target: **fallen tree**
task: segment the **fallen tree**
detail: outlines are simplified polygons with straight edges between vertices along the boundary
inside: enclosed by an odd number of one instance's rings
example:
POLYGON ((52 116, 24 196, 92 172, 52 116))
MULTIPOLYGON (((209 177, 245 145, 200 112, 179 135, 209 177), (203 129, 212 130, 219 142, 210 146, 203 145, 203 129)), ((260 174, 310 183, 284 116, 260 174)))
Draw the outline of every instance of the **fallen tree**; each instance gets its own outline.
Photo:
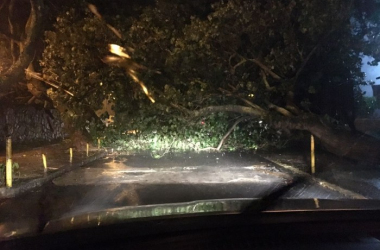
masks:
POLYGON ((314 115, 306 115, 297 119, 291 118, 281 118, 272 123, 275 128, 287 129, 304 130, 309 132, 318 138, 323 147, 331 153, 351 159, 367 162, 371 164, 380 164, 380 140, 360 132, 352 133, 352 131, 342 130, 335 130, 327 126, 321 122, 320 118, 314 115))
POLYGON ((85 110, 81 97, 92 107, 99 105, 99 101, 109 97, 114 100, 116 113, 115 124, 111 129, 119 136, 124 131, 141 131, 143 137, 152 133, 164 136, 172 135, 185 140, 188 133, 197 134, 199 140, 208 140, 201 133, 214 136, 218 132, 218 140, 209 140, 207 146, 216 147, 222 138, 234 127, 235 140, 244 141, 244 147, 260 137, 265 126, 271 126, 272 130, 265 128, 267 142, 277 135, 279 130, 296 130, 307 131, 315 135, 328 151, 338 155, 379 164, 379 144, 376 140, 357 131, 354 121, 358 103, 362 103, 359 85, 365 84, 361 66, 362 54, 373 56, 375 64, 380 58, 377 52, 378 41, 372 38, 379 33, 378 14, 375 9, 379 7, 377 1, 364 2, 357 0, 341 1, 255 1, 235 0, 185 4, 165 2, 145 7, 139 16, 124 19, 107 17, 113 27, 121 31, 123 40, 117 38, 96 18, 87 14, 79 15, 73 10, 58 17, 54 30, 46 34, 47 45, 42 62, 45 78, 60 81, 79 98, 74 99, 61 92, 59 93, 67 104, 76 106, 79 118, 85 110), (139 72, 155 103, 151 103, 120 68, 114 68, 104 64, 101 59, 107 54, 106 48, 111 42, 126 48, 134 48, 125 51, 134 53, 132 58, 149 70, 139 72), (198 124, 200 119, 202 124, 197 127, 201 132, 187 131, 193 124, 198 124), (236 123, 242 116, 253 117, 247 122, 236 123), (151 73, 160 70, 160 75, 151 73))
MULTIPOLYGON (((316 137, 325 149, 334 154, 340 156, 360 161, 364 161, 373 164, 380 164, 380 140, 359 132, 355 133, 347 130, 337 130, 332 128, 321 120, 321 117, 311 114, 304 113, 300 116, 294 117, 275 115, 249 107, 237 105, 228 105, 224 106, 210 106, 194 111, 186 110, 187 115, 194 117, 201 116, 206 116, 211 113, 222 112, 239 113, 237 114, 245 115, 245 117, 238 119, 221 141, 222 144, 231 131, 239 122, 249 116, 258 119, 264 120, 274 128, 281 130, 297 130, 308 131, 316 137)), ((176 108, 180 108, 178 106, 174 105, 176 108)), ((185 109, 181 108, 182 112, 185 109)), ((220 147, 217 148, 219 151, 220 147)))

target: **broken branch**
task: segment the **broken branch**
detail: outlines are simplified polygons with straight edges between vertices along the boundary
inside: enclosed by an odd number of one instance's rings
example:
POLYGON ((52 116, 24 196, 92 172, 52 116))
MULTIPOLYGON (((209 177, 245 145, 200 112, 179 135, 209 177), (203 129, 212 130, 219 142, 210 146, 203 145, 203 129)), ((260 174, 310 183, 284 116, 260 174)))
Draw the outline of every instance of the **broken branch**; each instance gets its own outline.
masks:
POLYGON ((21 42, 21 41, 17 36, 10 33, 6 31, 2 30, 0 30, 0 35, 2 35, 8 39, 11 40, 17 44, 20 44, 21 42))
POLYGON ((187 114, 190 114, 191 112, 191 111, 182 106, 181 106, 177 104, 171 103, 170 105, 175 108, 182 111, 183 112, 187 114))
POLYGON ((268 104, 269 109, 273 109, 283 115, 289 117, 293 117, 292 113, 287 110, 284 108, 278 106, 269 102, 267 102, 267 106, 268 104))
POLYGON ((44 0, 30 0, 31 7, 27 26, 25 32, 26 37, 21 45, 23 50, 21 50, 17 60, 1 77, 2 83, 0 87, 1 91, 8 91, 13 84, 17 84, 17 80, 23 75, 24 71, 28 66, 33 59, 35 54, 35 46, 37 42, 41 37, 42 30, 43 26, 44 0))
POLYGON ((192 111, 187 109, 187 108, 181 106, 173 103, 171 103, 171 106, 180 110, 190 115, 195 117, 204 116, 213 113, 219 112, 223 112, 238 113, 256 117, 262 117, 266 115, 268 113, 264 110, 259 110, 249 107, 237 105, 230 105, 214 106, 210 106, 197 110, 192 111))
POLYGON ((253 62, 257 65, 263 70, 269 74, 274 78, 278 80, 281 80, 281 77, 279 76, 270 69, 265 65, 258 60, 256 59, 249 59, 247 60, 253 62))
MULTIPOLYGON (((15 28, 13 23, 14 19, 13 15, 14 9, 15 0, 11 0, 9 4, 9 7, 8 22, 10 34, 12 37, 15 36, 15 28)), ((10 42, 10 47, 12 58, 13 65, 17 60, 17 53, 16 49, 17 49, 16 43, 14 39, 11 39, 10 42)))
POLYGON ((248 100, 246 100, 246 99, 239 96, 235 95, 231 92, 227 90, 220 88, 219 89, 220 91, 229 95, 232 96, 239 98, 241 100, 251 107, 255 109, 257 109, 263 112, 264 112, 266 111, 259 106, 253 103, 248 100))
POLYGON ((249 117, 242 117, 235 121, 235 122, 228 131, 223 137, 220 142, 217 148, 216 149, 217 151, 221 151, 220 150, 225 141, 235 128, 239 123, 245 120, 249 119, 249 117))
POLYGON ((61 89, 67 94, 71 96, 73 96, 75 95, 71 92, 67 90, 66 90, 59 86, 47 80, 42 77, 37 73, 31 71, 27 69, 25 70, 26 76, 30 77, 44 82, 53 87, 57 89, 61 89))
POLYGON ((247 61, 244 57, 241 61, 234 66, 233 66, 231 70, 231 74, 235 74, 235 72, 236 68, 243 64, 247 62, 247 61))
POLYGON ((311 51, 306 58, 302 63, 301 67, 299 69, 296 74, 295 79, 297 80, 300 74, 303 70, 308 62, 319 46, 319 44, 317 44, 311 51))
POLYGON ((262 72, 262 75, 263 81, 267 90, 270 91, 274 90, 275 88, 270 86, 267 80, 265 72, 262 70, 261 74, 262 72))
POLYGON ((212 113, 221 112, 238 113, 256 117, 261 117, 265 116, 268 112, 249 107, 237 105, 223 105, 221 106, 211 106, 200 109, 199 110, 189 111, 191 115, 195 116, 195 117, 199 116, 203 116, 212 113))

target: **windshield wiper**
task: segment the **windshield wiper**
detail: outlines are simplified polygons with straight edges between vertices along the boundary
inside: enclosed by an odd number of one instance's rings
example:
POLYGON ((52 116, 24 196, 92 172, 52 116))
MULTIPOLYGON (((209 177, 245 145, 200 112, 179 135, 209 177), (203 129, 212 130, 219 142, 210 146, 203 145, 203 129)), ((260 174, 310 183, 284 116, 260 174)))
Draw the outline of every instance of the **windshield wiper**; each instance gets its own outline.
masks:
POLYGON ((271 206, 275 204, 278 200, 292 188, 301 183, 305 181, 307 179, 303 176, 295 176, 293 180, 291 182, 268 194, 263 197, 253 201, 244 209, 243 213, 258 213, 266 210, 271 206))

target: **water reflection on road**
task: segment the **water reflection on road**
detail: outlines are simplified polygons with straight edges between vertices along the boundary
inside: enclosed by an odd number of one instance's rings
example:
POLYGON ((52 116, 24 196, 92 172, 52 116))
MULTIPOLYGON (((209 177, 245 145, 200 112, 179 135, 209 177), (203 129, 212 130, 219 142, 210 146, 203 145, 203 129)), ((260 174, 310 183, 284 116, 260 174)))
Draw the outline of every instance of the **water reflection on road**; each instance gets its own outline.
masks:
MULTIPOLYGON (((233 153, 225 154, 218 153, 208 154, 190 154, 170 155, 160 159, 154 159, 147 155, 127 155, 115 156, 103 159, 65 174, 42 187, 12 199, 3 200, 0 204, 0 236, 5 237, 16 234, 41 231, 49 220, 117 207, 194 201, 195 200, 237 198, 257 198, 262 197, 292 182, 294 174, 252 154, 233 153)), ((311 180, 307 180, 294 187, 286 194, 286 198, 308 198, 333 199, 350 198, 341 192, 324 187, 311 180)))

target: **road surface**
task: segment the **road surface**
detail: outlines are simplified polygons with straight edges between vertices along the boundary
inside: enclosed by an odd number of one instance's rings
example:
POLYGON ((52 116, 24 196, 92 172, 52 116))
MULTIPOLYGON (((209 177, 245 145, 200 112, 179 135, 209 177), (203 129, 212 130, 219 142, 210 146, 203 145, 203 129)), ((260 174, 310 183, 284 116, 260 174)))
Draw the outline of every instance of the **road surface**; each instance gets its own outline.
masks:
MULTIPOLYGON (((41 231, 49 220, 117 207, 182 202, 209 199, 242 198, 259 198, 267 195, 291 183, 299 173, 295 170, 281 167, 253 154, 231 153, 216 153, 168 155, 160 159, 154 159, 148 155, 113 155, 65 174, 60 177, 41 187, 11 199, 0 200, 0 237, 6 237, 41 231)), ((297 184, 284 194, 283 198, 307 199, 311 198, 326 199, 343 199, 364 198, 359 195, 343 188, 324 182, 305 174, 303 181, 297 184)))

